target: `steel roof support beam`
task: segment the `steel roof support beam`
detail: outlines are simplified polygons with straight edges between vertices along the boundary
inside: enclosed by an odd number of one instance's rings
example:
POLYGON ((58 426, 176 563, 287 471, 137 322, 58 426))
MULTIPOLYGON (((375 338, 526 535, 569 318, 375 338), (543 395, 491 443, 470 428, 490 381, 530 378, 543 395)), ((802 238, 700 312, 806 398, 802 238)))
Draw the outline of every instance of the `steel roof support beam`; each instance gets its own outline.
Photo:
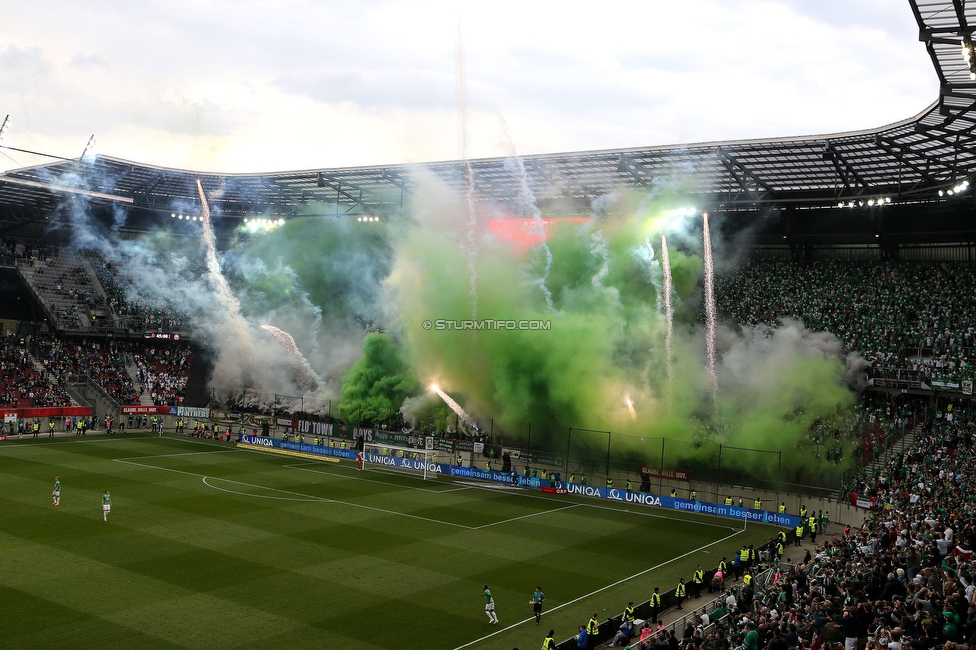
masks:
POLYGON ((341 183, 330 178, 326 178, 324 174, 319 173, 317 179, 317 183, 319 187, 327 187, 336 191, 337 195, 341 195, 353 203, 359 205, 365 209, 368 207, 363 201, 363 190, 350 185, 350 189, 354 190, 358 189, 359 193, 358 197, 351 194, 342 188, 341 183))
POLYGON ((634 183, 643 187, 646 185, 646 177, 643 173, 643 165, 635 160, 626 153, 619 153, 616 170, 621 173, 629 173, 632 177, 634 183))
POLYGON ((754 201, 759 202, 775 196, 775 193, 771 190, 767 184, 762 181, 757 177, 747 168, 735 158, 724 152, 720 147, 717 151, 717 155, 725 168, 744 192, 754 201), (740 177, 739 172, 750 180, 755 184, 755 188, 751 187, 740 177), (764 191, 761 195, 758 191, 759 187, 764 191))

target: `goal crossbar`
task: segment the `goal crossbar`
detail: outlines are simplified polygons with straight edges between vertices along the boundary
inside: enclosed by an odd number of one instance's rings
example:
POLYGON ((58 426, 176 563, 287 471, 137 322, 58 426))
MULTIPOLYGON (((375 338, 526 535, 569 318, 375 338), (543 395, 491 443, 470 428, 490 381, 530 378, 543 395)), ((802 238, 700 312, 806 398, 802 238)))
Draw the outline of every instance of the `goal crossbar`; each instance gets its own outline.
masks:
POLYGON ((386 468, 409 471, 423 476, 424 480, 435 478, 438 474, 436 463, 437 452, 433 450, 377 443, 366 443, 362 451, 366 465, 377 465, 386 468))

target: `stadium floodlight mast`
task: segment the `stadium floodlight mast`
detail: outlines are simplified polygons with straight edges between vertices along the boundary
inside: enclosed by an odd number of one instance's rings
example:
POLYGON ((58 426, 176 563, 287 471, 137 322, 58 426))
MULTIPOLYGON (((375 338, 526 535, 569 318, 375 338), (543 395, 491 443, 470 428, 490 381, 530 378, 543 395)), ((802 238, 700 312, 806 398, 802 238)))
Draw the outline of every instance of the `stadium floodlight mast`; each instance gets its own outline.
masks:
POLYGON ((9 127, 9 122, 10 118, 9 114, 5 116, 4 121, 0 125, 0 143, 2 143, 9 127))

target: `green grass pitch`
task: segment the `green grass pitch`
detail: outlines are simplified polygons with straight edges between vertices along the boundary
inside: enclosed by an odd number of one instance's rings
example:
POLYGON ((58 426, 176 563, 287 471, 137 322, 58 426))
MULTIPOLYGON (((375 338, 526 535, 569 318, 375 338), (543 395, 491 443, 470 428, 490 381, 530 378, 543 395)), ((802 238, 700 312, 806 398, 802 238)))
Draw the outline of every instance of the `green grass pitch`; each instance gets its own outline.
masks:
POLYGON ((668 590, 699 563, 709 567, 744 544, 765 541, 772 533, 768 527, 750 525, 744 533, 737 522, 587 499, 562 497, 441 478, 427 481, 378 469, 357 473, 352 463, 325 463, 278 456, 190 438, 129 436, 4 442, 0 448, 0 635, 6 648, 369 648, 428 649, 537 647, 550 627, 565 639, 596 610, 602 619, 620 612, 628 600, 644 601, 656 585, 668 590), (529 597, 538 584, 547 595, 542 629, 533 621, 529 597), (492 590, 500 623, 489 626, 481 589, 486 582, 492 590), (112 493, 113 507, 107 523, 102 520, 100 495, 106 488, 112 493), (50 505, 55 475, 63 481, 61 506, 50 505))

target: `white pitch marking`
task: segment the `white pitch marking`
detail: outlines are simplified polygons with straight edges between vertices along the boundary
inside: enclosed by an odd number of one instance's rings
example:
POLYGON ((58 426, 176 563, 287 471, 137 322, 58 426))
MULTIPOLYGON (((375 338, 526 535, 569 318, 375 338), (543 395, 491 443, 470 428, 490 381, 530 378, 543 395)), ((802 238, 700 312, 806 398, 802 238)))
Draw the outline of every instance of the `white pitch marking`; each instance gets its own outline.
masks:
POLYGON ((482 529, 524 519, 552 513, 578 507, 583 504, 571 504, 566 506, 528 514, 503 520, 475 527, 475 529, 482 529))
MULTIPOLYGON (((742 530, 738 530, 725 537, 688 552, 680 556, 677 556, 655 566, 644 570, 593 591, 570 601, 549 609, 548 611, 552 612, 590 597, 665 566, 671 563, 725 541, 743 532, 742 530)), ((465 644, 458 646, 453 650, 460 650, 471 646, 528 622, 535 621, 535 617, 530 617, 465 644)))
MULTIPOLYGON (((470 530, 475 530, 471 526, 405 513, 334 499, 329 499, 322 497, 321 502, 338 504, 399 516, 470 530)), ((315 496, 302 493, 228 479, 219 479, 223 481, 240 485, 278 492, 311 499, 315 496)), ((173 472, 191 476, 206 478, 206 475, 197 473, 134 462, 123 459, 113 459, 114 461, 157 470, 173 472)))
POLYGON ((206 486, 219 491, 242 496, 279 500, 309 502, 325 501, 327 500, 319 497, 300 498, 294 497, 283 497, 267 495, 262 495, 238 491, 222 488, 208 483, 208 478, 212 478, 212 480, 224 480, 214 477, 210 477, 204 476, 202 480, 206 486))
POLYGON ((364 481, 406 489, 415 490, 431 493, 443 493, 471 489, 466 487, 441 490, 402 485, 386 481, 357 476, 325 471, 301 466, 298 464, 285 464, 285 468, 339 477, 345 479, 364 481))

